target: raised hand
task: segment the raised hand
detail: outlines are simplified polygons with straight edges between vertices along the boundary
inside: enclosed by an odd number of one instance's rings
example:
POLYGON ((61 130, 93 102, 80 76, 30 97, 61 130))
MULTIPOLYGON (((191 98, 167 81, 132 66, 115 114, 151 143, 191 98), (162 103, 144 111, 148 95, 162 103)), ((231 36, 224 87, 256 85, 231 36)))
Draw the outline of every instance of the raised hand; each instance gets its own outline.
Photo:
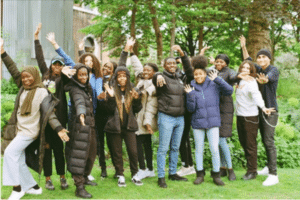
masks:
POLYGON ((133 88, 130 92, 132 96, 134 99, 138 99, 139 97, 139 96, 138 92, 134 89, 133 88))
POLYGON ((59 137, 60 137, 63 142, 68 142, 69 141, 69 137, 68 137, 67 133, 69 133, 69 131, 65 129, 62 129, 62 130, 58 132, 59 137))
POLYGON ((242 35, 241 37, 240 35, 240 39, 239 37, 241 47, 245 47, 246 45, 246 38, 242 35))
POLYGON ((179 45, 173 45, 171 49, 174 51, 178 51, 182 57, 183 55, 184 57, 184 53, 179 45))
POLYGON ((133 37, 129 37, 131 38, 128 38, 125 46, 124 51, 128 52, 129 51, 131 47, 133 47, 135 43, 135 39, 133 37))
POLYGON ((268 80, 268 75, 266 75, 262 73, 256 75, 259 77, 255 79, 261 84, 264 84, 268 83, 269 79, 268 80))
POLYGON ((76 69, 71 69, 71 66, 66 66, 64 67, 63 67, 61 72, 67 76, 69 78, 70 78, 74 75, 76 74, 76 69))
POLYGON ((218 75, 218 71, 216 70, 212 70, 208 75, 208 79, 209 77, 211 81, 214 81, 215 79, 218 75))
POLYGON ((157 86, 159 87, 163 87, 164 84, 166 84, 166 82, 163 76, 162 75, 158 75, 157 78, 157 86))
POLYGON ((34 34, 35 41, 36 40, 40 39, 39 38, 38 36, 39 36, 40 31, 42 27, 42 23, 39 23, 34 34))
POLYGON ((215 61, 214 57, 212 56, 210 56, 209 59, 209 63, 214 65, 215 61))
POLYGON ((46 38, 53 46, 56 42, 55 37, 55 33, 53 32, 51 32, 47 34, 46 38))
POLYGON ((80 51, 84 50, 84 46, 85 42, 84 38, 80 41, 79 45, 79 49, 80 51))
POLYGON ((206 46, 201 49, 200 54, 200 55, 204 55, 204 54, 206 50, 210 49, 210 47, 206 45, 206 46))
POLYGON ((189 93, 195 89, 193 88, 189 85, 186 85, 184 90, 185 90, 186 93, 189 93))
POLYGON ((106 91, 110 96, 110 97, 114 97, 114 91, 112 87, 109 87, 108 83, 106 83, 105 82, 104 87, 106 91))
POLYGON ((80 122, 82 126, 85 126, 85 123, 84 114, 81 114, 80 117, 80 122))
POLYGON ((266 115, 270 116, 272 112, 276 112, 275 108, 263 108, 262 110, 266 115))

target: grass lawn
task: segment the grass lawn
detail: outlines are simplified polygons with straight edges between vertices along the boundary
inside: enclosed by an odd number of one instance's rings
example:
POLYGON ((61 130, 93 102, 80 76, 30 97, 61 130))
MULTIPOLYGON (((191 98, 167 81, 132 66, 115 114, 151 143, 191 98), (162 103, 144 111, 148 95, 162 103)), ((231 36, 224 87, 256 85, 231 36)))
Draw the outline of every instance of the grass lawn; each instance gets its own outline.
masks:
MULTIPOLYGON (((229 181, 226 177, 221 179, 227 184, 222 187, 214 185, 208 171, 205 177, 205 182, 200 185, 194 185, 193 182, 195 178, 195 175, 190 175, 186 177, 190 180, 187 182, 176 182, 167 180, 168 188, 164 189, 158 187, 156 177, 143 179, 144 186, 135 186, 130 180, 130 171, 127 166, 125 170, 125 175, 127 187, 125 188, 119 188, 117 185, 117 179, 113 179, 114 171, 112 167, 108 167, 108 177, 104 179, 99 177, 100 173, 99 167, 95 165, 93 169, 92 174, 96 179, 98 186, 86 186, 87 191, 91 193, 94 199, 295 199, 300 198, 300 169, 279 169, 278 171, 280 183, 274 186, 268 187, 263 187, 262 184, 266 177, 258 176, 257 179, 249 181, 243 181, 241 178, 245 173, 244 169, 236 170, 237 180, 232 182, 229 181)), ((73 184, 70 173, 67 173, 67 179, 70 187, 64 191, 59 188, 59 176, 53 174, 52 179, 56 189, 53 191, 49 191, 43 188, 43 195, 31 195, 27 194, 21 199, 76 199, 75 193, 75 187, 73 184)), ((6 186, 1 188, 1 199, 7 199, 11 192, 12 188, 6 186)), ((40 182, 40 186, 45 187, 45 178, 41 175, 40 182)), ((32 172, 34 176, 35 180, 39 180, 38 173, 32 172)))

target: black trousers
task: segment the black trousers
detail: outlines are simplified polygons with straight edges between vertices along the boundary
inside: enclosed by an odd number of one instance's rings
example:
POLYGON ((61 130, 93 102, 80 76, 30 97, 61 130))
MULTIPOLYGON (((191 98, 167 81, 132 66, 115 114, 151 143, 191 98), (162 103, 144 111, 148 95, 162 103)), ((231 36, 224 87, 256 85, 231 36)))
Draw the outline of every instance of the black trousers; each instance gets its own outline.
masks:
POLYGON ((181 161, 185 163, 185 167, 193 166, 193 162, 191 149, 190 140, 190 134, 191 120, 192 114, 187 112, 184 116, 184 118, 185 124, 183 133, 180 146, 180 151, 181 161))
POLYGON ((125 130, 122 130, 121 134, 107 133, 107 136, 108 142, 112 144, 113 161, 114 161, 117 176, 118 175, 124 175, 123 161, 122 154, 122 140, 124 139, 125 142, 128 155, 130 164, 130 170, 133 177, 138 171, 138 160, 137 147, 136 136, 134 132, 130 132, 125 130))
POLYGON ((269 169, 269 174, 276 175, 277 175, 277 155, 276 150, 274 137, 275 133, 275 125, 277 124, 278 118, 278 112, 275 112, 268 116, 262 113, 260 109, 259 116, 259 122, 260 120, 259 127, 262 139, 262 141, 266 150, 267 158, 267 165, 269 169))
POLYGON ((145 158, 146 156, 147 167, 151 172, 153 169, 153 162, 152 164, 153 159, 152 142, 152 135, 150 134, 143 134, 141 135, 136 135, 137 143, 138 160, 140 169, 144 170, 146 169, 145 162, 145 158), (145 152, 145 156, 144 158, 144 154, 145 152))
POLYGON ((244 150, 246 159, 247 161, 247 172, 249 172, 253 173, 257 172, 257 142, 256 140, 258 132, 259 120, 258 116, 246 117, 241 116, 237 116, 237 129, 240 143, 244 150))

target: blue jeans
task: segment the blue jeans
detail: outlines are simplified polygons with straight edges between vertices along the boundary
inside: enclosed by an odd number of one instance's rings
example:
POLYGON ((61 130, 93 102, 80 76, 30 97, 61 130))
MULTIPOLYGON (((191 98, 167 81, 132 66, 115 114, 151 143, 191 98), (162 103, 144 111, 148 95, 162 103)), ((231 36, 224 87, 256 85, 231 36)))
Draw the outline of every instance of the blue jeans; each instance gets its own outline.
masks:
POLYGON ((212 171, 215 172, 219 172, 220 168, 220 164, 219 145, 219 127, 212 127, 214 128, 206 129, 194 129, 195 148, 196 150, 195 155, 196 163, 196 167, 197 171, 199 171, 203 170, 203 162, 204 146, 205 132, 207 135, 212 156, 212 161, 213 167, 212 171))
POLYGON ((159 146, 157 154, 157 162, 158 178, 164 178, 165 176, 165 165, 166 155, 170 145, 169 160, 169 174, 171 175, 176 174, 178 158, 178 154, 182 136, 184 127, 184 116, 181 116, 175 117, 159 112, 158 113, 158 117, 159 139, 159 146))
POLYGON ((219 141, 220 153, 222 167, 226 167, 227 164, 227 168, 230 169, 232 168, 232 164, 230 151, 229 147, 227 143, 227 138, 225 137, 220 137, 219 141))

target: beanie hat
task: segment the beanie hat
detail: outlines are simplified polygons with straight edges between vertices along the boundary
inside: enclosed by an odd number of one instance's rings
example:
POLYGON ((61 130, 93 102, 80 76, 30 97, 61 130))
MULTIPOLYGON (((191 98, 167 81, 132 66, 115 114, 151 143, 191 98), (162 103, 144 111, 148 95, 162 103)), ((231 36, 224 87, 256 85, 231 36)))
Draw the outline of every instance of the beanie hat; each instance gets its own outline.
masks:
POLYGON ((230 61, 229 57, 225 54, 220 54, 216 56, 215 60, 220 59, 225 61, 227 65, 228 66, 230 62, 230 61))
POLYGON ((262 49, 257 53, 256 58, 260 55, 265 55, 266 56, 271 60, 272 59, 271 52, 267 49, 262 49))

